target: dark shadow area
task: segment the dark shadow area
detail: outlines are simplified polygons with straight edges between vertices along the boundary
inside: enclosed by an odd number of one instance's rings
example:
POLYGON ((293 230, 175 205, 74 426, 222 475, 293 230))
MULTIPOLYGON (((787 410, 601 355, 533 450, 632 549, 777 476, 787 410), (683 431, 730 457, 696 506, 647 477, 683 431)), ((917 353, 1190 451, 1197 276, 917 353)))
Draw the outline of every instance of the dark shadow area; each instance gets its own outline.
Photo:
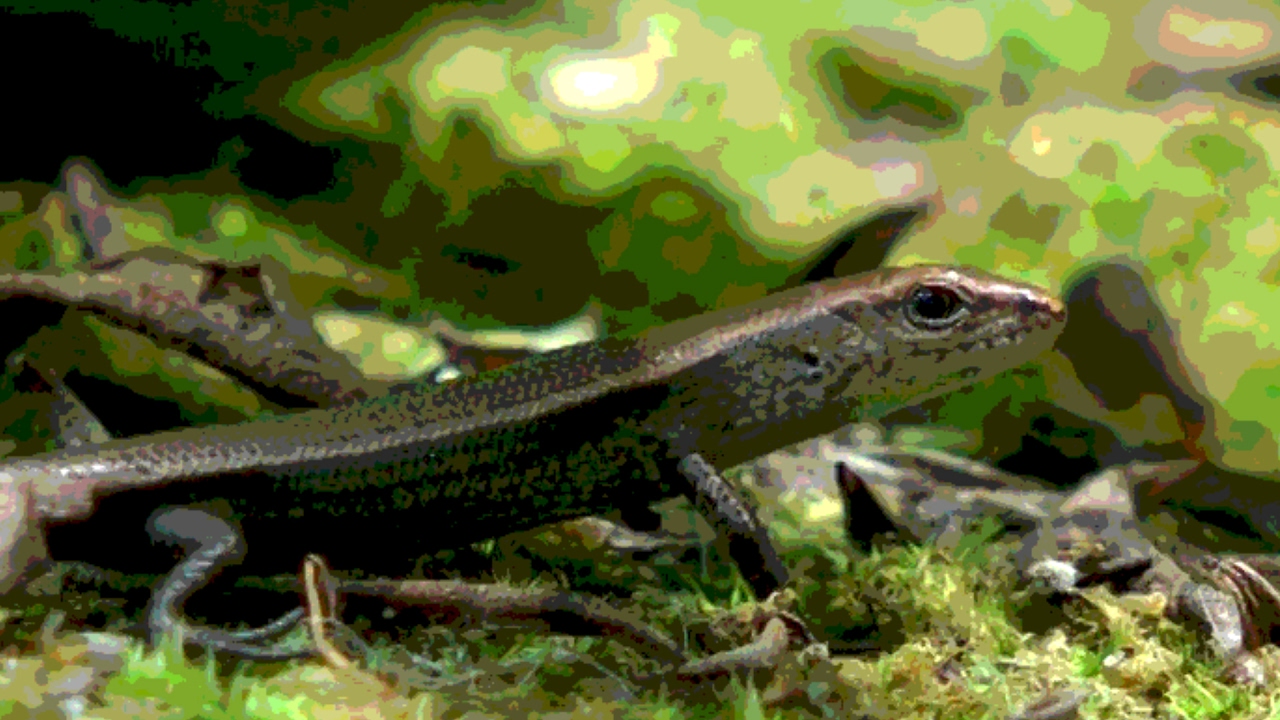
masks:
POLYGON ((1135 405, 1145 393, 1169 396, 1183 424, 1198 425, 1204 422, 1205 412, 1181 363, 1169 321, 1148 288, 1146 280, 1134 269, 1121 265, 1101 265, 1092 268, 1077 276, 1066 296, 1071 320, 1056 346, 1071 359, 1078 378, 1106 408, 1124 409, 1135 405), (1107 354, 1095 352, 1098 347, 1108 347, 1107 354))
POLYGON ((902 209, 897 208, 886 210, 841 233, 827 250, 799 275, 803 284, 839 277, 845 277, 880 267, 892 246, 916 224, 928 216, 929 209, 928 205, 918 205, 902 209))
POLYGON ((1280 102, 1280 66, 1272 64, 1255 68, 1229 76, 1228 82, 1241 94, 1253 100, 1273 105, 1280 102))
POLYGON ((844 125, 849 137, 856 140, 887 132, 910 143, 945 137, 962 129, 965 121, 965 108, 979 107, 986 102, 988 94, 979 88, 953 83, 940 78, 907 71, 891 60, 884 59, 871 48, 854 46, 846 37, 816 36, 808 44, 796 42, 798 56, 794 60, 797 67, 807 67, 827 105, 837 120, 844 125))
MULTIPOLYGON (((334 167, 340 158, 337 150, 303 142, 259 117, 219 118, 202 109, 203 102, 226 81, 211 67, 181 67, 168 60, 157 60, 155 48, 94 26, 88 17, 75 13, 23 14, 8 12, 0 15, 0 65, 25 70, 9 74, 6 80, 8 148, 0 182, 24 180, 57 185, 57 170, 72 156, 90 157, 114 186, 127 188, 153 177, 178 177, 202 172, 217 164, 223 144, 241 147, 233 168, 247 187, 283 201, 323 192, 334 183, 334 167)), ((201 52, 200 39, 192 38, 191 52, 201 52)))

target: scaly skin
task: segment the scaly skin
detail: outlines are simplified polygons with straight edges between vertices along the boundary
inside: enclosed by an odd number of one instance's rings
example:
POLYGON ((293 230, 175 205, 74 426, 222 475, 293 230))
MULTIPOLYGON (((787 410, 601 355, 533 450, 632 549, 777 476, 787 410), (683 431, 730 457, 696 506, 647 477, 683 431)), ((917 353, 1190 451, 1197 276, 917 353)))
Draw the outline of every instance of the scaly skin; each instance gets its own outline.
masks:
POLYGON ((1200 557, 1190 566, 1194 575, 1207 579, 1212 585, 1228 595, 1236 604, 1240 615, 1244 649, 1254 650, 1271 641, 1271 632, 1280 622, 1280 593, 1275 584, 1280 578, 1280 555, 1225 555, 1200 557))
POLYGON ((898 407, 1020 366, 1049 348, 1066 323, 1064 305, 1042 291, 967 268, 920 267, 882 270, 801 287, 748 304, 660 327, 638 337, 564 348, 478 376, 351 405, 226 426, 182 430, 111 442, 94 448, 51 452, 0 465, 0 591, 14 587, 28 568, 48 555, 126 569, 160 569, 171 563, 170 552, 143 544, 125 557, 94 538, 140 536, 143 519, 158 506, 217 501, 243 528, 254 557, 290 568, 307 552, 322 552, 337 566, 377 565, 368 548, 376 543, 388 560, 410 558, 429 548, 457 546, 505 533, 681 494, 679 461, 696 453, 717 467, 729 467, 786 445, 834 430, 855 416, 898 407))

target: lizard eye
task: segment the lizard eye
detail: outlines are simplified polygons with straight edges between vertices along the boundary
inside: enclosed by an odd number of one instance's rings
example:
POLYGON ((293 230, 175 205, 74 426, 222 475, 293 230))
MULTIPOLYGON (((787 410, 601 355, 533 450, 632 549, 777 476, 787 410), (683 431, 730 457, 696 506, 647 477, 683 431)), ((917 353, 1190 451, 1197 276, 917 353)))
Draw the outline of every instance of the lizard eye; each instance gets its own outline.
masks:
POLYGON ((909 293, 904 306, 904 311, 908 321, 919 327, 934 330, 944 328, 967 313, 964 300, 951 288, 939 285, 922 285, 915 288, 909 293))

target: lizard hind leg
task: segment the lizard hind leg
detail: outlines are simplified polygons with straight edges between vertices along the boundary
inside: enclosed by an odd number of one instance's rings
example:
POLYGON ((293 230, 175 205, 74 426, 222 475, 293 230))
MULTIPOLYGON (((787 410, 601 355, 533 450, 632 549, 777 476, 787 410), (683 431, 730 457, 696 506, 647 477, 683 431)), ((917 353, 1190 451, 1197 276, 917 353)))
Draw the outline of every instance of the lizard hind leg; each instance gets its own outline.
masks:
POLYGON ((150 642, 155 646, 166 634, 177 633, 184 645, 194 645, 248 659, 270 661, 307 657, 315 653, 312 649, 260 644, 289 632, 301 621, 305 613, 299 608, 262 627, 243 631, 231 631, 195 625, 184 619, 180 612, 182 604, 224 567, 236 563, 243 554, 244 542, 239 531, 230 523, 205 509, 193 507, 172 507, 159 510, 148 523, 148 530, 154 541, 183 547, 187 555, 156 587, 147 611, 147 628, 150 642))

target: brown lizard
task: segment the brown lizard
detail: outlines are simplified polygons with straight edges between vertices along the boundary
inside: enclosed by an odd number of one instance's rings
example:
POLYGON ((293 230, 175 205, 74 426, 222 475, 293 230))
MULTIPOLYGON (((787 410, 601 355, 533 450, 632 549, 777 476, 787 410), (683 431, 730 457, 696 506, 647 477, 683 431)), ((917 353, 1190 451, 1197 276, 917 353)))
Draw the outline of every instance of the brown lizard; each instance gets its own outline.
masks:
MULTIPOLYGON (((833 430, 857 415, 872 414, 957 388, 1027 362, 1050 347, 1066 321, 1064 305, 1039 289, 970 269, 931 266, 887 269, 805 285, 754 302, 652 329, 639 337, 564 348, 445 385, 419 385, 397 395, 235 425, 174 431, 37 455, 0 463, 0 587, 14 587, 27 569, 50 555, 113 566, 126 559, 137 568, 161 568, 172 556, 141 546, 127 557, 93 539, 133 532, 156 507, 220 500, 251 542, 269 537, 246 562, 286 558, 289 565, 308 552, 324 553, 338 566, 369 566, 365 537, 410 556, 423 549, 462 545, 497 534, 683 494, 691 484, 701 492, 725 486, 716 471, 791 443, 833 430)), ((748 507, 728 512, 747 535, 763 533, 748 507)), ((775 561, 766 568, 775 579, 782 574, 775 561)))

